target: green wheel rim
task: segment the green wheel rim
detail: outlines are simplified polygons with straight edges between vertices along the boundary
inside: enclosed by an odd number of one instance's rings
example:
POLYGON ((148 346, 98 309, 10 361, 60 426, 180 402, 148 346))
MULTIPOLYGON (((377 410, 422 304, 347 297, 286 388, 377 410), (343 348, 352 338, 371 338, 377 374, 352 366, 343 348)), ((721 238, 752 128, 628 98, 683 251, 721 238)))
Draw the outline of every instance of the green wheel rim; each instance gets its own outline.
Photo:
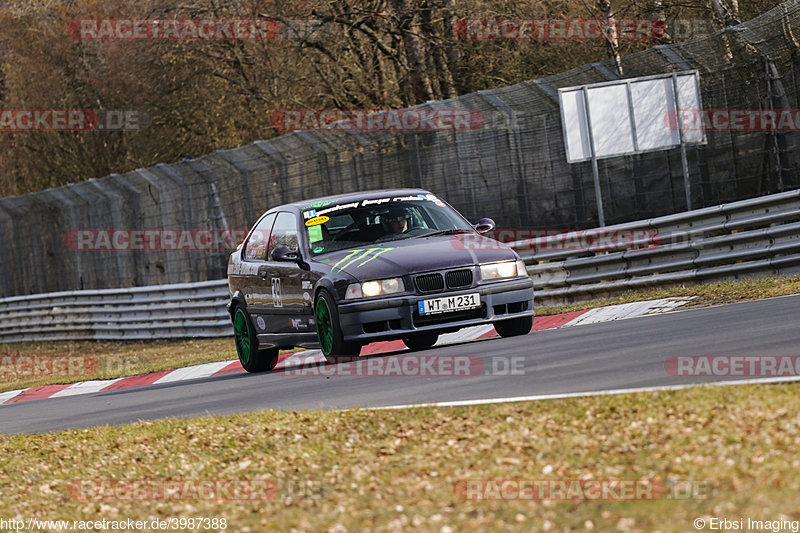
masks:
POLYGON ((236 348, 240 362, 245 365, 249 363, 251 350, 250 339, 250 328, 246 314, 242 308, 237 308, 234 319, 234 331, 236 348))
POLYGON ((318 338, 324 355, 330 355, 333 347, 333 327, 331 314, 329 306, 324 297, 320 297, 317 302, 317 306, 315 314, 318 338))

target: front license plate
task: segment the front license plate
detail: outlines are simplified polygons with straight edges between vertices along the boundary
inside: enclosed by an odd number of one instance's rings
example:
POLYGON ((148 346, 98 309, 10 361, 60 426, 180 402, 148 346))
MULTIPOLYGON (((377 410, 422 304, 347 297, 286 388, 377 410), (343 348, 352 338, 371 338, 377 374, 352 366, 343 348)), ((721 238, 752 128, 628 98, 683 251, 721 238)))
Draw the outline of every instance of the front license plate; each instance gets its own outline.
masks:
POLYGON ((480 307, 481 303, 479 293, 473 293, 464 295, 444 297, 418 301, 418 309, 420 315, 425 315, 450 312, 465 310, 480 307))

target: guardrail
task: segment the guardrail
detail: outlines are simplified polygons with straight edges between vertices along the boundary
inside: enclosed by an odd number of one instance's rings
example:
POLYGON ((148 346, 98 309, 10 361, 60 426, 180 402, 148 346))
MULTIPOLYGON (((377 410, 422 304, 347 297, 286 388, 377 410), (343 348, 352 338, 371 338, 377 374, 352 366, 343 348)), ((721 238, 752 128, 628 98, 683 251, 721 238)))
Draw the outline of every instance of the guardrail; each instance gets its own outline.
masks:
MULTIPOLYGON (((630 289, 770 275, 800 274, 800 190, 787 192, 653 219, 509 243, 520 253, 534 282, 537 305, 554 305, 611 296, 630 289), (631 240, 623 250, 611 251, 571 246, 591 235, 637 231, 642 237, 631 240)), ((55 340, 128 340, 231 336, 232 328, 225 307, 228 296, 226 279, 211 281, 118 289, 73 291, 11 297, 0 300, 0 342, 55 340)))
POLYGON ((525 261, 529 274, 534 281, 537 305, 557 305, 616 295, 627 290, 653 286, 671 286, 702 281, 721 281, 768 275, 787 275, 800 273, 800 189, 787 192, 651 219, 580 232, 574 232, 510 243, 525 261), (571 244, 586 238, 586 234, 618 234, 637 231, 643 236, 633 240, 622 250, 575 249, 571 244))
POLYGON ((231 322, 225 308, 228 298, 227 279, 211 281, 116 289, 68 291, 0 299, 0 342, 55 340, 133 340, 231 336, 232 332, 231 322))

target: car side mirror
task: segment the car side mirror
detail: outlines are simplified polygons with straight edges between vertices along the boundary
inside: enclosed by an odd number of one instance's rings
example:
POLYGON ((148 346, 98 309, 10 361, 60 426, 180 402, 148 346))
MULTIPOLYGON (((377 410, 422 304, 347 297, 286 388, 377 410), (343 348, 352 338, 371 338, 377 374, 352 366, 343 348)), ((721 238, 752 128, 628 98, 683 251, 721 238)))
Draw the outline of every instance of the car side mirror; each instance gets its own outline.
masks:
POLYGON ((476 231, 480 234, 487 233, 495 228, 495 222, 490 218, 481 218, 474 226, 476 231))
POLYGON ((285 246, 280 246, 273 249, 272 254, 272 259, 275 261, 300 262, 302 258, 299 250, 292 250, 285 246))

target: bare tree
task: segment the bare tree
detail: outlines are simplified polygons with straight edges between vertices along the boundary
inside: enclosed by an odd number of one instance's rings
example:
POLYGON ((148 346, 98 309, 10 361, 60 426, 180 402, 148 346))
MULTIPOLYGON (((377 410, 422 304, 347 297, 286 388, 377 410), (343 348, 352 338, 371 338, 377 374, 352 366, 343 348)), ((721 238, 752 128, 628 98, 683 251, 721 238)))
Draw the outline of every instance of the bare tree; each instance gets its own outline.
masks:
POLYGON ((623 71, 615 20, 610 0, 599 0, 598 6, 603 22, 605 39, 608 56, 614 61, 615 68, 619 76, 623 77, 623 71))
POLYGON ((739 15, 739 7, 738 0, 710 0, 714 12, 719 19, 720 19, 724 26, 736 25, 740 23, 738 19, 739 15))

